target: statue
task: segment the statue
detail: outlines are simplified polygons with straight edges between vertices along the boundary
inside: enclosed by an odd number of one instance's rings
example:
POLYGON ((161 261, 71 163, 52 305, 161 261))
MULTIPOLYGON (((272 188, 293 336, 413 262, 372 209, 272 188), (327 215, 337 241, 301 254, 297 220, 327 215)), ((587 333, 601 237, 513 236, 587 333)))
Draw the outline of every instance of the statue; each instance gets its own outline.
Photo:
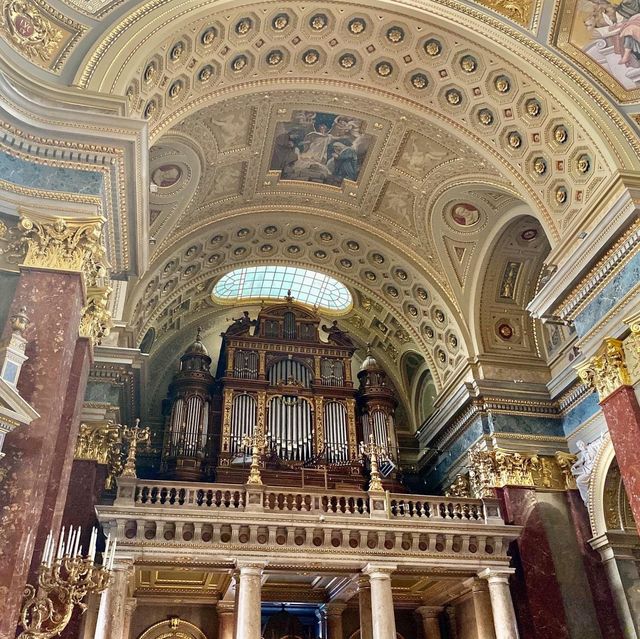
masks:
POLYGON ((604 439, 604 432, 599 438, 588 444, 581 440, 577 440, 576 444, 579 451, 577 460, 571 467, 571 471, 576 479, 576 485, 585 504, 588 505, 588 493, 590 480, 596 460, 597 455, 604 439))
POLYGON ((322 330, 328 334, 328 342, 340 346, 353 347, 353 343, 347 332, 340 329, 337 324, 337 320, 333 320, 331 326, 322 325, 322 330))
POLYGON ((240 318, 233 318, 233 324, 227 329, 226 334, 227 336, 248 335, 251 327, 257 325, 257 320, 250 320, 249 311, 245 310, 240 318))

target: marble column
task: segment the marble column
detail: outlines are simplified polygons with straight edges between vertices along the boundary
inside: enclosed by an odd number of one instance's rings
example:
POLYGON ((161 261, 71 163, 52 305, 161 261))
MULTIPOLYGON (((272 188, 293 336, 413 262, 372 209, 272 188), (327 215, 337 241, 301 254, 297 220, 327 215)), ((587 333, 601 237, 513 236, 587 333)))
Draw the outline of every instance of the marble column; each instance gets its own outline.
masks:
POLYGON ((396 636, 396 631, 392 590, 391 581, 391 575, 397 567, 379 564, 368 564, 363 571, 370 579, 372 619, 372 631, 373 639, 394 639, 396 636))
POLYGON ((109 587, 102 593, 96 628, 95 639, 128 639, 129 630, 133 609, 129 595, 129 586, 133 573, 133 559, 119 560, 114 567, 109 587))
POLYGON ((326 623, 327 633, 327 639, 344 639, 343 624, 343 613, 346 608, 346 604, 339 602, 333 602, 325 605, 322 609, 322 613, 326 623))
MULTIPOLYGON (((31 322, 23 334, 27 341, 26 357, 18 385, 19 394, 40 414, 29 426, 15 429, 4 441, 3 489, 0 493, 0 592, 0 637, 13 636, 29 569, 35 574, 49 527, 57 532, 62 516, 78 426, 77 415, 84 395, 88 373, 91 342, 108 323, 110 317, 103 304, 111 289, 102 282, 106 269, 100 262, 104 254, 100 241, 102 219, 53 218, 34 213, 21 217, 17 225, 7 233, 8 250, 21 260, 20 273, 8 316, 16 315, 23 307, 31 322), (85 304, 90 290, 96 305, 85 304), (103 303, 98 314, 98 296, 103 303)), ((5 335, 9 334, 11 327, 6 326, 5 335)))
POLYGON ((6 473, 0 496, 0 545, 3 549, 0 562, 0 637, 14 636, 26 582, 35 548, 42 551, 49 526, 57 532, 62 515, 78 426, 77 409, 84 395, 88 370, 88 350, 78 347, 78 334, 83 304, 82 274, 22 268, 10 315, 24 306, 31 321, 25 332, 28 359, 23 366, 19 384, 20 393, 40 415, 29 427, 18 428, 7 435, 3 448, 3 469, 6 473))
POLYGON ((217 605, 218 627, 217 639, 234 639, 235 623, 235 601, 219 601, 217 605))
MULTIPOLYGON (((635 519, 640 522, 640 448, 637 444, 640 439, 640 406, 632 385, 622 341, 608 337, 604 341, 597 354, 579 367, 578 371, 582 381, 594 388, 598 393, 603 414, 608 427, 623 481, 635 519)), ((633 333, 631 343, 640 355, 640 322, 636 320, 631 326, 633 333)))
MULTIPOLYGON (((440 619, 440 615, 443 611, 443 607, 435 606, 421 606, 415 611, 421 621, 423 633, 425 639, 441 639, 440 619)), ((484 635, 478 635, 481 637, 484 639, 484 635)))
POLYGON ((489 569, 486 569, 478 575, 482 578, 487 580, 489 589, 496 639, 519 639, 519 634, 513 604, 509 587, 509 572, 500 572, 489 569))
POLYGON ((236 639, 261 639, 261 586, 263 569, 266 564, 262 562, 236 562, 239 570, 239 586, 236 631, 236 639))
POLYGON ((360 575, 357 582, 358 587, 359 607, 360 633, 361 639, 372 639, 372 624, 371 593, 369 578, 365 575, 360 575))
POLYGON ((491 600, 487 582, 484 580, 476 579, 472 585, 472 594, 474 606, 475 619, 478 637, 482 639, 496 639, 493 617, 491 600))

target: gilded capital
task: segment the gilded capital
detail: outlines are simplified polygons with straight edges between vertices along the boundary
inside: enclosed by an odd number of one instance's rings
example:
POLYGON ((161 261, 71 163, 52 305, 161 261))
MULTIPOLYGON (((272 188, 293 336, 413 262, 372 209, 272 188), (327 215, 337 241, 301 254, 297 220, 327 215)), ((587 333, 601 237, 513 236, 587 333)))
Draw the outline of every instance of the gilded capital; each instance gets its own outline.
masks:
POLYGON ((597 391, 601 402, 621 386, 631 384, 631 379, 627 366, 622 341, 614 338, 606 338, 597 354, 592 357, 576 369, 581 380, 587 385, 597 391))
POLYGON ((10 261, 25 266, 80 272, 86 276, 88 285, 93 285, 97 279, 106 276, 106 265, 105 252, 101 242, 103 219, 99 217, 79 219, 60 217, 48 217, 30 213, 21 215, 17 225, 5 234, 7 246, 3 251, 10 261))
POLYGON ((75 459, 95 461, 100 464, 108 465, 108 474, 105 484, 107 489, 112 488, 114 478, 122 473, 124 466, 122 458, 122 426, 111 421, 88 424, 81 423, 74 454, 75 459))
POLYGON ((100 345, 104 337, 108 336, 112 325, 112 317, 108 307, 108 299, 112 289, 109 285, 102 286, 90 286, 87 290, 87 302, 82 310, 82 316, 79 331, 80 335, 89 339, 92 345, 100 345))

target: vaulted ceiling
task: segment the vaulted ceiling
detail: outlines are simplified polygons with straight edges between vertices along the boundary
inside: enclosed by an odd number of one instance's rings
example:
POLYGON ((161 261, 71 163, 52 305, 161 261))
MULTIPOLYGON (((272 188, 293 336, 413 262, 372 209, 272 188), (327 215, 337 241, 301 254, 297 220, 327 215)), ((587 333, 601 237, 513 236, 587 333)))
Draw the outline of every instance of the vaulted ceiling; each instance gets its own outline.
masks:
POLYGON ((10 33, 5 41, 28 59, 34 75, 87 96, 106 95, 121 100, 129 117, 148 121, 149 153, 131 178, 150 186, 149 209, 134 237, 150 258, 129 285, 123 318, 138 345, 150 329, 156 333, 155 358, 167 363, 196 324, 208 318, 211 333, 230 314, 209 295, 218 277, 236 267, 260 264, 304 265, 336 277, 351 289, 356 303, 344 321, 359 342, 372 341, 401 384, 400 362, 404 353, 421 353, 439 391, 461 378, 471 358, 504 354, 539 362, 549 355, 541 328, 532 325, 523 308, 536 290, 545 256, 577 234, 620 168, 637 168, 638 159, 632 136, 604 99, 562 61, 534 41, 538 15, 530 3, 480 3, 506 14, 505 18, 470 3, 444 2, 250 2, 70 0, 39 7, 52 26, 48 56, 37 58, 10 33))

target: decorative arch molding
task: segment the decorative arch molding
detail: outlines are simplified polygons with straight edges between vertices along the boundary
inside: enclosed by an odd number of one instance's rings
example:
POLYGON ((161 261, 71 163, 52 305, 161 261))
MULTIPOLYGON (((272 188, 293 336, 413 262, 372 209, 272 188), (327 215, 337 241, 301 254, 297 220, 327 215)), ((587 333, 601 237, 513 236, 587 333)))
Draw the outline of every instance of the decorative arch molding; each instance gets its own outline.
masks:
POLYGON ((625 531, 637 536, 637 531, 626 491, 620 473, 610 435, 607 430, 597 454, 593 470, 589 480, 588 495, 588 509, 593 536, 598 537, 612 531, 625 531))
POLYGON ((177 617, 172 617, 171 619, 165 620, 152 625, 139 636, 138 639, 208 639, 204 632, 200 628, 193 624, 177 617))

